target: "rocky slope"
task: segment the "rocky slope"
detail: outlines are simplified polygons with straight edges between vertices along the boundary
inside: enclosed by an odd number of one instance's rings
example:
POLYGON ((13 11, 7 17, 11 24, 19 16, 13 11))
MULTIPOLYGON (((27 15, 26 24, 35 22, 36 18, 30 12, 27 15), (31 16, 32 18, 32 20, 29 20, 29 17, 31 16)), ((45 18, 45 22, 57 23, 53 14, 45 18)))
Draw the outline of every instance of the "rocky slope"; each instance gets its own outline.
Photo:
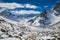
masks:
POLYGON ((15 21, 17 20, 16 17, 17 19, 16 15, 12 15, 8 10, 4 10, 0 11, 0 40, 40 40, 41 37, 47 36, 54 37, 59 35, 60 37, 60 28, 59 30, 60 26, 59 28, 60 24, 60 2, 58 3, 57 3, 55 7, 51 10, 45 10, 39 15, 30 19, 27 19, 23 18, 23 20, 21 20, 18 22, 15 21), (14 20, 9 20, 11 19, 10 18, 15 20, 13 21, 14 20), (7 14, 4 14, 5 13, 7 14), (7 17, 8 17, 8 18, 7 19, 7 17))

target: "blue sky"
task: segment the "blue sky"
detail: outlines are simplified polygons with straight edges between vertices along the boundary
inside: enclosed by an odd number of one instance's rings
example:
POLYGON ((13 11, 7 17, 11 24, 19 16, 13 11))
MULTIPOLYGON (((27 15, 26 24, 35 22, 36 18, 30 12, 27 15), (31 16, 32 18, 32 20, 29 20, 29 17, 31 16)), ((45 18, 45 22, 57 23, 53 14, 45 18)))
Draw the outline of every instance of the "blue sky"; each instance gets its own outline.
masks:
POLYGON ((58 0, 3 0, 3 2, 14 2, 22 4, 27 4, 27 3, 39 6, 43 8, 44 6, 48 6, 48 9, 56 4, 57 1, 60 1, 58 0))
MULTIPOLYGON (((12 2, 20 4, 27 4, 31 6, 28 8, 23 7, 25 8, 16 8, 13 10, 17 10, 15 9, 19 10, 33 10, 38 11, 42 11, 46 9, 50 9, 56 5, 57 1, 60 1, 58 0, 0 0, 0 2, 7 3, 14 3, 12 2), (30 8, 33 6, 32 5, 34 5, 35 9, 34 8, 30 8), (36 5, 37 7, 38 8, 35 7, 36 5)), ((28 12, 29 12, 30 11, 28 11, 28 12)))

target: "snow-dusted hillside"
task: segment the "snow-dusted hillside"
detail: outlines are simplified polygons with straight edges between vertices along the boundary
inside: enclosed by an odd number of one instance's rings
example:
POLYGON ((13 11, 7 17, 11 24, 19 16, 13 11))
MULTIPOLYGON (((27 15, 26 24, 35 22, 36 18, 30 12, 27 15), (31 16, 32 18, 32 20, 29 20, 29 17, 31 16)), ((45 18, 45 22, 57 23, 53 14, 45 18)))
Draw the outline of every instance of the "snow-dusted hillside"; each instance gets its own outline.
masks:
POLYGON ((57 36, 60 35, 59 32, 60 34, 60 28, 59 30, 60 26, 59 28, 60 24, 60 2, 58 3, 57 3, 55 7, 51 10, 45 10, 39 15, 28 19, 24 18, 23 19, 19 18, 18 19, 18 15, 13 15, 8 9, 4 9, 0 10, 0 40, 30 40, 28 39, 32 40, 30 39, 34 40, 38 40, 42 37, 45 36, 49 36, 50 35, 51 36, 56 36, 57 33, 57 36), (12 19, 12 20, 11 21, 11 19, 12 19), (17 22, 18 21, 20 22, 17 22), (55 35, 53 35, 53 34, 54 34, 55 35))

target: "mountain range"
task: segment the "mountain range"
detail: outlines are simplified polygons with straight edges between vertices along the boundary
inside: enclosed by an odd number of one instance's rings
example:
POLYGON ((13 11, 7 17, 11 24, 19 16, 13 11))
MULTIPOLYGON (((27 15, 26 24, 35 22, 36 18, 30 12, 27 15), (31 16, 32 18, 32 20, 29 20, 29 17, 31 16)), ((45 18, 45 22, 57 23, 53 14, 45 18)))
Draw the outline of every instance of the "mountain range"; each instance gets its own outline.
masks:
POLYGON ((22 23, 22 24, 31 26, 40 27, 47 27, 56 23, 59 21, 60 21, 60 2, 58 2, 53 8, 49 10, 45 10, 39 14, 22 14, 20 15, 16 14, 12 14, 10 10, 8 9, 4 9, 0 8, 0 16, 2 16, 4 18, 14 21, 19 22, 20 25, 22 23), (24 20, 26 24, 23 23, 22 22, 24 22, 24 20))

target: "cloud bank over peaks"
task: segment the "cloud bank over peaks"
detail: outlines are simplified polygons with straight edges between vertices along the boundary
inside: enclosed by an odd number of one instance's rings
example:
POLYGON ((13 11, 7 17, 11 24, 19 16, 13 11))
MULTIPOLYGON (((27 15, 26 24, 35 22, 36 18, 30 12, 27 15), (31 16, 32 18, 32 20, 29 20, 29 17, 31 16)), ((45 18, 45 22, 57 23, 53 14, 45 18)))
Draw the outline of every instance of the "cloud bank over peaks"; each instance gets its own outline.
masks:
POLYGON ((16 14, 40 14, 42 12, 32 10, 26 11, 28 10, 21 10, 19 11, 11 11, 11 13, 16 14))
POLYGON ((34 5, 29 4, 25 4, 26 9, 27 8, 31 8, 35 9, 39 7, 34 5))
POLYGON ((24 8, 35 9, 40 8, 38 6, 29 4, 19 4, 14 2, 12 3, 0 3, 0 8, 7 9, 12 9, 10 12, 14 14, 40 14, 40 12, 39 11, 31 10, 24 10, 22 9, 18 10, 15 8, 24 8), (12 10, 15 9, 17 10, 12 10))
POLYGON ((28 4, 20 4, 16 3, 12 2, 14 3, 0 3, 0 7, 7 9, 11 9, 20 8, 28 8, 35 9, 39 7, 34 5, 28 4))

